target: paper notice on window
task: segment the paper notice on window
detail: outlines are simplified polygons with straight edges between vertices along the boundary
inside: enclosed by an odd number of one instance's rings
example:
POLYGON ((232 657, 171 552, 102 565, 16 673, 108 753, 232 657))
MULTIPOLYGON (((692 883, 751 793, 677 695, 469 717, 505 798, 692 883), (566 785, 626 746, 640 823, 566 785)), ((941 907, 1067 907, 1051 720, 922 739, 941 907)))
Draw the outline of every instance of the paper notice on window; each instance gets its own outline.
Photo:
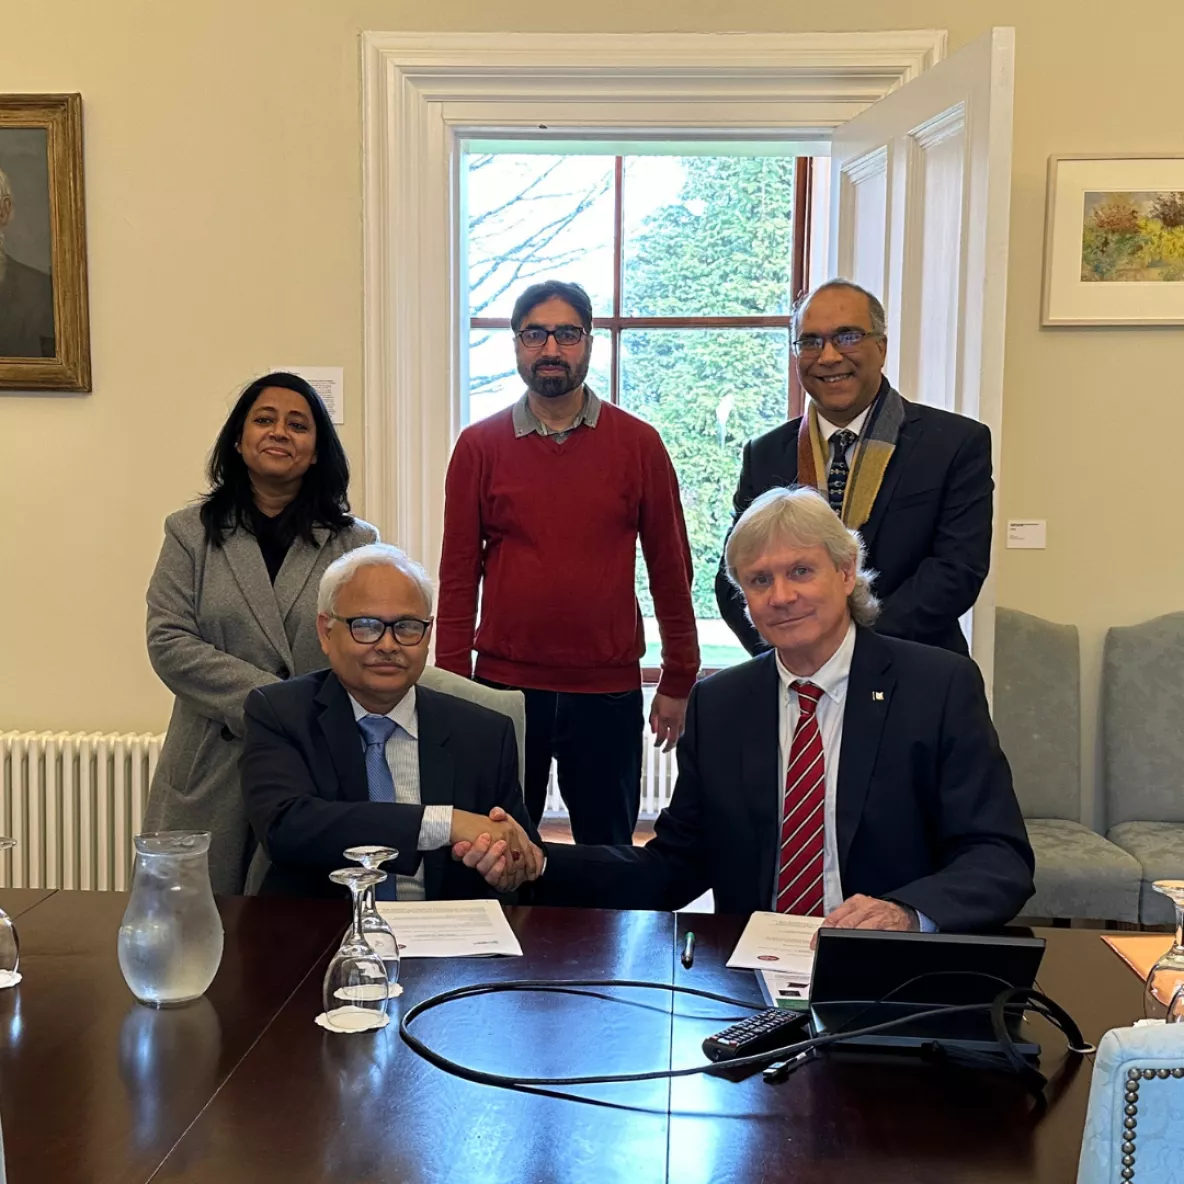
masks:
POLYGON ((402 958, 443 958, 499 955, 522 956, 522 949, 507 920, 500 904, 491 899, 457 901, 377 902, 378 910, 394 932, 402 958))
POLYGON ((809 943, 822 922, 822 917, 805 917, 759 911, 753 913, 727 963, 727 967, 775 971, 788 977, 788 981, 804 983, 808 987, 814 963, 814 952, 809 943))

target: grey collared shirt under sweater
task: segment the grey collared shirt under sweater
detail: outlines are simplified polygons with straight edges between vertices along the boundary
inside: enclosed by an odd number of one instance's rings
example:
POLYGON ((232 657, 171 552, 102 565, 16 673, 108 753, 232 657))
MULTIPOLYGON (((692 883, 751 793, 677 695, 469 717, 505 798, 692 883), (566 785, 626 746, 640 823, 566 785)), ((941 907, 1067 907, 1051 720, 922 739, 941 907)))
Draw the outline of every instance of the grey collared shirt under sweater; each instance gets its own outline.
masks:
POLYGON ((552 437, 559 443, 563 443, 571 433, 581 426, 596 428, 602 402, 589 387, 585 386, 585 398, 583 406, 573 422, 566 430, 556 432, 547 427, 535 414, 529 403, 529 392, 525 392, 513 406, 512 417, 515 437, 519 438, 532 433, 547 437, 552 437))

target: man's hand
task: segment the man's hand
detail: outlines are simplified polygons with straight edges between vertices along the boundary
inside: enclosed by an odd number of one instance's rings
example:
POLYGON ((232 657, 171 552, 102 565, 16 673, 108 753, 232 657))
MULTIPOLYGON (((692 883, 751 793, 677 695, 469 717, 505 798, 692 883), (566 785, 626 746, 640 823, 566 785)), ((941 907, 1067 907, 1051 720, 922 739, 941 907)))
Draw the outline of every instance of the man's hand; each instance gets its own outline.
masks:
MULTIPOLYGON (((544 857, 542 851, 533 844, 518 823, 499 807, 495 807, 487 820, 479 815, 467 815, 468 819, 475 819, 482 824, 481 832, 473 838, 461 838, 453 844, 453 858, 476 870, 499 892, 513 891, 525 880, 534 880, 541 874, 544 857)), ((468 827, 467 820, 461 826, 468 827)))
POLYGON ((483 815, 454 808, 452 814, 452 824, 449 840, 454 845, 461 842, 473 842, 483 834, 489 834, 494 842, 503 841, 508 862, 516 864, 524 860, 529 843, 524 832, 513 819, 497 808, 487 817, 483 815))
POLYGON ((655 737, 655 747, 661 747, 664 752, 669 752, 674 748, 684 729, 687 700, 674 698, 656 693, 652 703, 649 719, 649 726, 655 737))
MULTIPOLYGON (((915 911, 898 904, 856 893, 823 919, 822 926, 839 928, 914 931, 919 929, 919 924, 915 911)), ((816 943, 816 936, 811 942, 812 948, 816 943)))

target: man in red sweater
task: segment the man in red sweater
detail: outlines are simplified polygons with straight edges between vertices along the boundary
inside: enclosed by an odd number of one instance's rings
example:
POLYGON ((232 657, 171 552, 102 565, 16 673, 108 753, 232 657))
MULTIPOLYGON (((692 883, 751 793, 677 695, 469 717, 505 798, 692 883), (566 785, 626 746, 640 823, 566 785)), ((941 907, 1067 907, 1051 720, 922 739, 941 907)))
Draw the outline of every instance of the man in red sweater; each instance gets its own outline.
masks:
POLYGON ((581 286, 551 280, 530 286, 517 300, 511 317, 518 369, 528 388, 516 405, 467 428, 456 442, 447 477, 436 643, 436 664, 459 674, 474 676, 488 685, 521 689, 525 694, 527 728, 524 797, 535 824, 542 816, 552 756, 558 761, 559 782, 576 843, 630 843, 639 808, 643 725, 640 662, 646 644, 634 584, 637 542, 641 541, 662 641, 662 673, 648 721, 657 743, 670 750, 682 732, 687 698, 698 672, 699 652, 691 595, 692 563, 674 468, 655 428, 596 396, 584 383, 591 355, 592 308, 581 286))

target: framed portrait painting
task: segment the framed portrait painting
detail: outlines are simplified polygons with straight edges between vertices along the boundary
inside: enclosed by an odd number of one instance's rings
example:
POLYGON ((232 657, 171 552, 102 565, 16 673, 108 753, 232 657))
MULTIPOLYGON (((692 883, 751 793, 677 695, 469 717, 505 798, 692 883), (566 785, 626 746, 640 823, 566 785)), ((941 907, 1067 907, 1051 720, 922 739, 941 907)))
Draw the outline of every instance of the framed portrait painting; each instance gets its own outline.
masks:
POLYGON ((1184 325, 1184 156, 1053 156, 1049 163, 1042 324, 1047 325, 1184 325))
POLYGON ((0 389, 90 391, 91 385, 84 200, 81 101, 80 95, 29 95, 0 95, 0 389))

